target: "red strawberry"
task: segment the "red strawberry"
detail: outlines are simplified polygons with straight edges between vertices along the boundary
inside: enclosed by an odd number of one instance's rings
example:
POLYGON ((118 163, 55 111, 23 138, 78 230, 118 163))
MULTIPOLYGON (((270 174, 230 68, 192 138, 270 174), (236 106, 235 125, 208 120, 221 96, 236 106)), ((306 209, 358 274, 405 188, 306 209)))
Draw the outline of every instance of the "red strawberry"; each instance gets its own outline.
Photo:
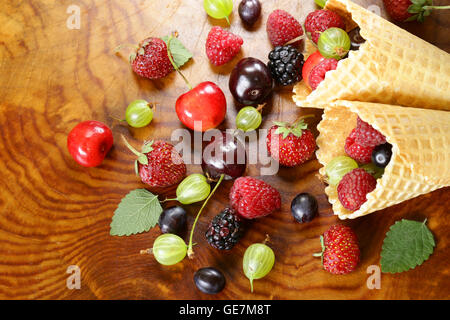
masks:
POLYGON ((338 14, 334 12, 329 10, 325 10, 321 9, 322 10, 316 10, 308 14, 305 21, 305 30, 311 38, 313 42, 317 44, 320 34, 324 31, 332 27, 340 28, 345 30, 345 24, 342 18, 338 14))
POLYGON ((138 174, 143 182, 153 187, 167 187, 178 183, 186 176, 186 166, 179 153, 175 150, 173 145, 164 141, 145 142, 140 153, 132 147, 123 136, 124 141, 129 149, 138 157, 135 163, 136 174, 138 174))
POLYGON ((367 147, 362 146, 355 141, 358 133, 358 128, 355 128, 346 139, 344 149, 348 156, 349 156, 358 162, 362 164, 366 164, 371 162, 371 157, 374 147, 375 146, 367 147))
POLYGON ((386 139, 384 135, 374 128, 369 124, 363 121, 358 117, 357 120, 357 130, 355 138, 355 142, 364 147, 374 147, 378 145, 386 142, 386 139))
POLYGON ((316 143, 313 135, 310 130, 306 129, 307 125, 302 119, 293 125, 282 122, 275 122, 275 125, 271 127, 267 136, 266 140, 268 152, 274 159, 278 160, 281 165, 291 167, 304 163, 312 157, 316 147, 316 143))
POLYGON ((359 209, 363 203, 367 201, 366 195, 371 192, 376 188, 376 179, 370 174, 365 170, 361 168, 357 168, 344 175, 338 185, 337 189, 338 197, 342 205, 347 209, 351 211, 355 211, 359 209))
POLYGON ((340 224, 331 226, 320 238, 322 247, 322 252, 313 256, 321 256, 323 265, 325 270, 333 274, 347 274, 355 270, 360 260, 360 251, 357 236, 351 228, 340 224))
POLYGON ((245 218, 250 219, 266 216, 281 208, 281 197, 279 192, 273 187, 261 180, 250 177, 240 177, 235 180, 230 192, 230 203, 234 210, 236 210, 239 215, 245 218))
MULTIPOLYGON (((268 35, 269 39, 273 46, 282 46, 291 40, 303 35, 303 30, 301 24, 291 15, 287 12, 283 10, 275 10, 269 15, 266 28, 268 35)), ((295 46, 300 45, 303 40, 299 40, 291 44, 295 46)))
POLYGON ((167 46, 163 40, 158 38, 147 38, 140 43, 139 48, 136 53, 131 56, 130 59, 133 71, 140 76, 151 79, 158 79, 167 76, 170 72, 174 70, 173 66, 169 60, 167 46))
POLYGON ((231 60, 239 51, 243 43, 243 39, 239 36, 235 35, 232 33, 221 28, 222 27, 214 26, 210 31, 207 37, 206 44, 206 53, 211 63, 217 66, 223 65, 231 60))
POLYGON ((334 59, 322 59, 324 60, 320 61, 317 65, 312 68, 310 72, 308 81, 310 86, 312 90, 315 90, 318 86, 325 78, 326 73, 331 70, 335 70, 337 67, 338 61, 334 59))

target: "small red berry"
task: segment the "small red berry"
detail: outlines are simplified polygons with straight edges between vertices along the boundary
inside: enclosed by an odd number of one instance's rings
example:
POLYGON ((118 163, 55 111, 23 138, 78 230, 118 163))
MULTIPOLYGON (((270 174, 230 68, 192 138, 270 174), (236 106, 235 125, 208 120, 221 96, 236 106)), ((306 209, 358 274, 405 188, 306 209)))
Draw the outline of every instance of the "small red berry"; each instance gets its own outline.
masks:
POLYGON ((357 129, 355 137, 355 142, 364 147, 374 147, 378 145, 386 142, 385 136, 366 122, 362 121, 358 116, 357 121, 357 129))
POLYGON ((281 208, 281 197, 279 192, 273 187, 261 180, 250 177, 241 177, 236 179, 230 191, 230 203, 234 210, 242 217, 250 219, 266 216, 281 208))
POLYGON ((333 274, 347 274, 355 270, 360 260, 360 251, 356 234, 351 228, 340 224, 331 226, 321 237, 322 251, 320 254, 315 254, 315 256, 321 256, 323 264, 325 270, 333 274))
POLYGON ((346 139, 344 149, 348 156, 349 156, 358 162, 362 164, 366 164, 371 162, 371 157, 374 147, 365 147, 361 145, 355 141, 359 130, 355 127, 346 139))
POLYGON ((359 209, 363 203, 367 201, 366 195, 371 192, 376 188, 376 179, 370 174, 365 170, 361 168, 357 168, 344 175, 337 187, 338 198, 343 206, 345 208, 351 211, 355 211, 359 209))
MULTIPOLYGON (((268 35, 270 41, 274 47, 278 46, 282 46, 291 40, 303 35, 303 30, 301 25, 292 15, 287 12, 283 10, 275 10, 269 15, 266 28, 268 35)), ((293 43, 292 45, 299 45, 304 40, 300 40, 293 43)))
POLYGON ((320 34, 331 27, 335 27, 340 28, 345 30, 345 24, 342 18, 338 14, 334 12, 329 10, 325 10, 321 9, 322 10, 316 10, 308 14, 305 21, 305 30, 311 38, 313 42, 317 44, 320 34))
POLYGON ((139 48, 136 53, 131 59, 132 68, 135 73, 143 77, 151 79, 158 79, 167 76, 170 72, 174 70, 173 66, 169 59, 168 54, 167 45, 162 39, 156 38, 147 38, 140 43, 139 48))
POLYGON ((325 78, 326 73, 331 70, 335 70, 337 68, 338 62, 337 60, 330 58, 328 59, 324 59, 311 69, 309 76, 308 82, 312 90, 315 90, 318 86, 325 78))
POLYGON ((222 27, 214 26, 210 31, 207 37, 206 44, 206 53, 211 63, 217 66, 223 65, 231 60, 239 52, 241 47, 243 43, 243 39, 241 37, 221 28, 222 27))

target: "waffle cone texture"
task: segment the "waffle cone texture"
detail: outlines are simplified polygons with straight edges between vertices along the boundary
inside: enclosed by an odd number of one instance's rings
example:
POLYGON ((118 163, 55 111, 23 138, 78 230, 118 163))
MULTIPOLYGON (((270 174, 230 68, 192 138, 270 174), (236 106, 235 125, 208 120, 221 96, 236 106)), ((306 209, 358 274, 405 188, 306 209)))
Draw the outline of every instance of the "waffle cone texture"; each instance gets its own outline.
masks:
POLYGON ((318 126, 319 135, 317 139, 318 150, 316 154, 318 160, 323 166, 319 172, 325 177, 325 166, 335 157, 345 155, 344 147, 346 138, 356 126, 357 116, 385 135, 386 139, 392 146, 392 157, 382 177, 377 180, 376 189, 367 195, 367 200, 357 211, 351 212, 342 206, 337 195, 336 186, 327 186, 325 191, 336 215, 343 219, 360 217, 443 187, 450 186, 450 112, 405 107, 383 104, 346 101, 336 101, 325 108, 322 120, 318 126))
POLYGON ((345 19, 347 31, 359 26, 361 35, 366 41, 358 50, 349 52, 348 57, 339 61, 337 69, 327 73, 325 78, 313 92, 302 81, 294 87, 293 101, 299 106, 321 108, 328 102, 339 100, 362 101, 373 102, 419 108, 443 110, 450 110, 450 54, 430 44, 356 4, 348 0, 328 0, 325 8, 335 12, 345 19))

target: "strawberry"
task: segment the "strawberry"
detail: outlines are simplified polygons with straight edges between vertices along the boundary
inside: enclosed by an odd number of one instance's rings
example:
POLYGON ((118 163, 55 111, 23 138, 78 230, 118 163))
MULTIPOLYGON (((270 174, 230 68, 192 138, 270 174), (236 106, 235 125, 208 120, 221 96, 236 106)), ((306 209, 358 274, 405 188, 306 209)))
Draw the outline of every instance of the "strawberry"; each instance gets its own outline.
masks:
POLYGON ((281 197, 279 192, 273 187, 261 180, 250 177, 239 177, 234 183, 230 191, 230 203, 233 209, 243 218, 252 219, 269 215, 273 212, 279 210, 281 207, 281 197))
POLYGON ((358 134, 358 128, 355 128, 346 139, 344 149, 348 156, 349 156, 358 162, 362 164, 366 164, 371 162, 371 157, 374 147, 375 146, 365 147, 356 142, 356 138, 358 134))
POLYGON ((337 69, 338 61, 336 60, 331 58, 327 58, 322 60, 316 65, 312 68, 309 74, 309 78, 308 81, 310 86, 312 90, 315 90, 318 86, 325 78, 327 72, 333 70, 337 69))
POLYGON ((316 147, 316 143, 313 135, 310 130, 307 129, 307 125, 302 118, 298 121, 292 125, 282 122, 275 122, 275 125, 271 127, 267 136, 266 140, 268 152, 274 159, 278 160, 281 165, 291 167, 304 163, 312 157, 316 147))
POLYGON ((345 24, 342 18, 338 14, 334 12, 329 10, 322 10, 316 10, 308 14, 304 24, 307 35, 311 38, 313 42, 317 44, 320 34, 324 31, 332 27, 340 28, 345 30, 345 24))
POLYGON ((186 176, 186 166, 181 156, 175 149, 173 145, 165 141, 145 142, 142 148, 141 152, 139 152, 132 147, 123 136, 122 136, 127 147, 138 157, 135 163, 136 174, 140 176, 142 181, 152 187, 167 187, 178 183, 186 176))
POLYGON ((150 37, 144 40, 140 43, 136 52, 130 56, 130 61, 134 72, 143 77, 151 79, 158 79, 167 76, 170 72, 174 70, 173 66, 169 59, 167 45, 162 39, 150 37))
POLYGON ((405 21, 416 21, 423 22, 426 16, 430 15, 433 9, 450 9, 450 6, 433 6, 433 0, 383 0, 386 10, 391 18, 396 21, 402 22, 405 21))
POLYGON ((214 65, 219 66, 224 64, 228 62, 239 52, 241 47, 243 43, 243 39, 241 37, 221 28, 222 27, 214 26, 210 31, 207 37, 206 44, 206 53, 210 61, 214 65))
POLYGON ((340 224, 337 224, 330 227, 320 238, 322 248, 322 252, 314 255, 322 258, 322 263, 325 270, 333 274, 347 274, 355 270, 360 260, 360 251, 356 234, 351 228, 340 224))
POLYGON ((343 206, 347 209, 351 211, 355 211, 359 209, 363 203, 367 201, 366 195, 371 192, 376 188, 376 179, 370 174, 365 170, 361 168, 356 168, 358 169, 354 169, 343 176, 337 187, 338 198, 343 206))
MULTIPOLYGON (((274 47, 278 46, 282 46, 291 40, 292 40, 303 35, 303 30, 301 24, 291 15, 287 12, 283 10, 278 10, 273 11, 269 16, 267 22, 266 28, 268 35, 270 41, 274 47)), ((303 40, 299 40, 291 44, 295 46, 300 45, 303 40)))

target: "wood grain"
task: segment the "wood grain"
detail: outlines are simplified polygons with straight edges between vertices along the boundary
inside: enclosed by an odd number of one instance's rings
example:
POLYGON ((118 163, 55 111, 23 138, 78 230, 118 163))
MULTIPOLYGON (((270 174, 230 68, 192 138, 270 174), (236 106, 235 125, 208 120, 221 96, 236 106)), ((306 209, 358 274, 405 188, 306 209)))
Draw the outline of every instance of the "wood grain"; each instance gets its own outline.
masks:
MULTIPOLYGON (((314 7, 313 1, 263 1, 263 17, 251 30, 242 27, 236 9, 232 16, 230 30, 244 38, 243 50, 228 66, 211 67, 204 53, 204 43, 211 26, 226 24, 206 16, 199 1, 191 0, 154 1, 148 0, 113 1, 101 0, 28 1, 3 1, 0 5, 0 111, 0 298, 7 299, 338 299, 450 299, 449 238, 450 189, 442 189, 357 220, 343 222, 354 228, 360 239, 362 260, 357 270, 348 276, 333 276, 321 269, 320 260, 311 256, 320 249, 318 238, 330 225, 338 222, 323 192, 324 186, 316 176, 319 165, 315 159, 295 169, 281 169, 277 175, 263 177, 282 192, 282 212, 253 222, 242 241, 231 252, 223 253, 214 250, 205 242, 203 234, 210 219, 227 204, 227 195, 232 182, 226 182, 206 208, 194 237, 196 257, 168 268, 157 264, 152 257, 139 255, 139 249, 150 247, 159 233, 158 227, 148 233, 127 237, 110 237, 109 226, 112 215, 121 198, 133 189, 145 187, 134 175, 133 157, 118 137, 124 133, 135 145, 147 138, 169 140, 172 130, 182 127, 174 112, 175 99, 188 89, 175 71, 162 81, 151 81, 135 76, 124 59, 112 53, 116 46, 125 43, 136 43, 147 36, 164 36, 177 29, 180 39, 195 56, 183 69, 184 74, 194 83, 209 80, 216 82, 227 94, 228 108, 227 117, 221 128, 233 128, 237 109, 227 88, 230 69, 243 56, 252 56, 265 60, 270 47, 265 30, 266 17, 275 8, 287 9, 302 21, 314 7), (383 238, 390 225, 400 218, 419 219, 428 218, 428 224, 437 239, 437 246, 429 261, 414 270, 397 275, 383 274, 381 290, 367 290, 367 266, 378 265, 383 238), (80 121, 90 119, 102 120, 112 128, 116 144, 99 168, 83 168, 72 160, 66 149, 67 133, 80 121), (277 259, 273 270, 265 279, 255 281, 255 292, 250 295, 248 282, 241 270, 242 257, 247 245, 264 240, 268 233, 277 259), (152 125, 142 129, 131 129, 113 120, 110 116, 122 116, 128 102, 138 98, 159 102, 152 125), (227 279, 226 289, 217 296, 201 294, 193 285, 193 273, 203 266, 215 266, 223 271, 227 279), (320 217, 307 225, 296 224, 290 214, 290 201, 298 192, 311 192, 319 201, 320 217), (67 268, 70 264, 81 267, 82 282, 80 291, 66 289, 67 268), (73 3, 81 7, 81 30, 66 29, 67 7, 73 3)), ((269 128, 272 120, 294 120, 300 113, 314 113, 313 127, 319 122, 321 110, 298 110, 290 99, 290 89, 278 89, 271 98, 264 116, 263 128, 269 128)), ((407 29, 449 52, 449 12, 434 12, 423 25, 408 24, 407 29)), ((190 226, 199 205, 187 206, 190 226)), ((259 165, 250 165, 247 175, 259 176, 259 165)), ((201 172, 199 165, 189 165, 188 173, 201 172)), ((363 0, 363 5, 382 4, 380 0, 363 0)), ((161 193, 163 197, 174 193, 172 188, 161 193)))

